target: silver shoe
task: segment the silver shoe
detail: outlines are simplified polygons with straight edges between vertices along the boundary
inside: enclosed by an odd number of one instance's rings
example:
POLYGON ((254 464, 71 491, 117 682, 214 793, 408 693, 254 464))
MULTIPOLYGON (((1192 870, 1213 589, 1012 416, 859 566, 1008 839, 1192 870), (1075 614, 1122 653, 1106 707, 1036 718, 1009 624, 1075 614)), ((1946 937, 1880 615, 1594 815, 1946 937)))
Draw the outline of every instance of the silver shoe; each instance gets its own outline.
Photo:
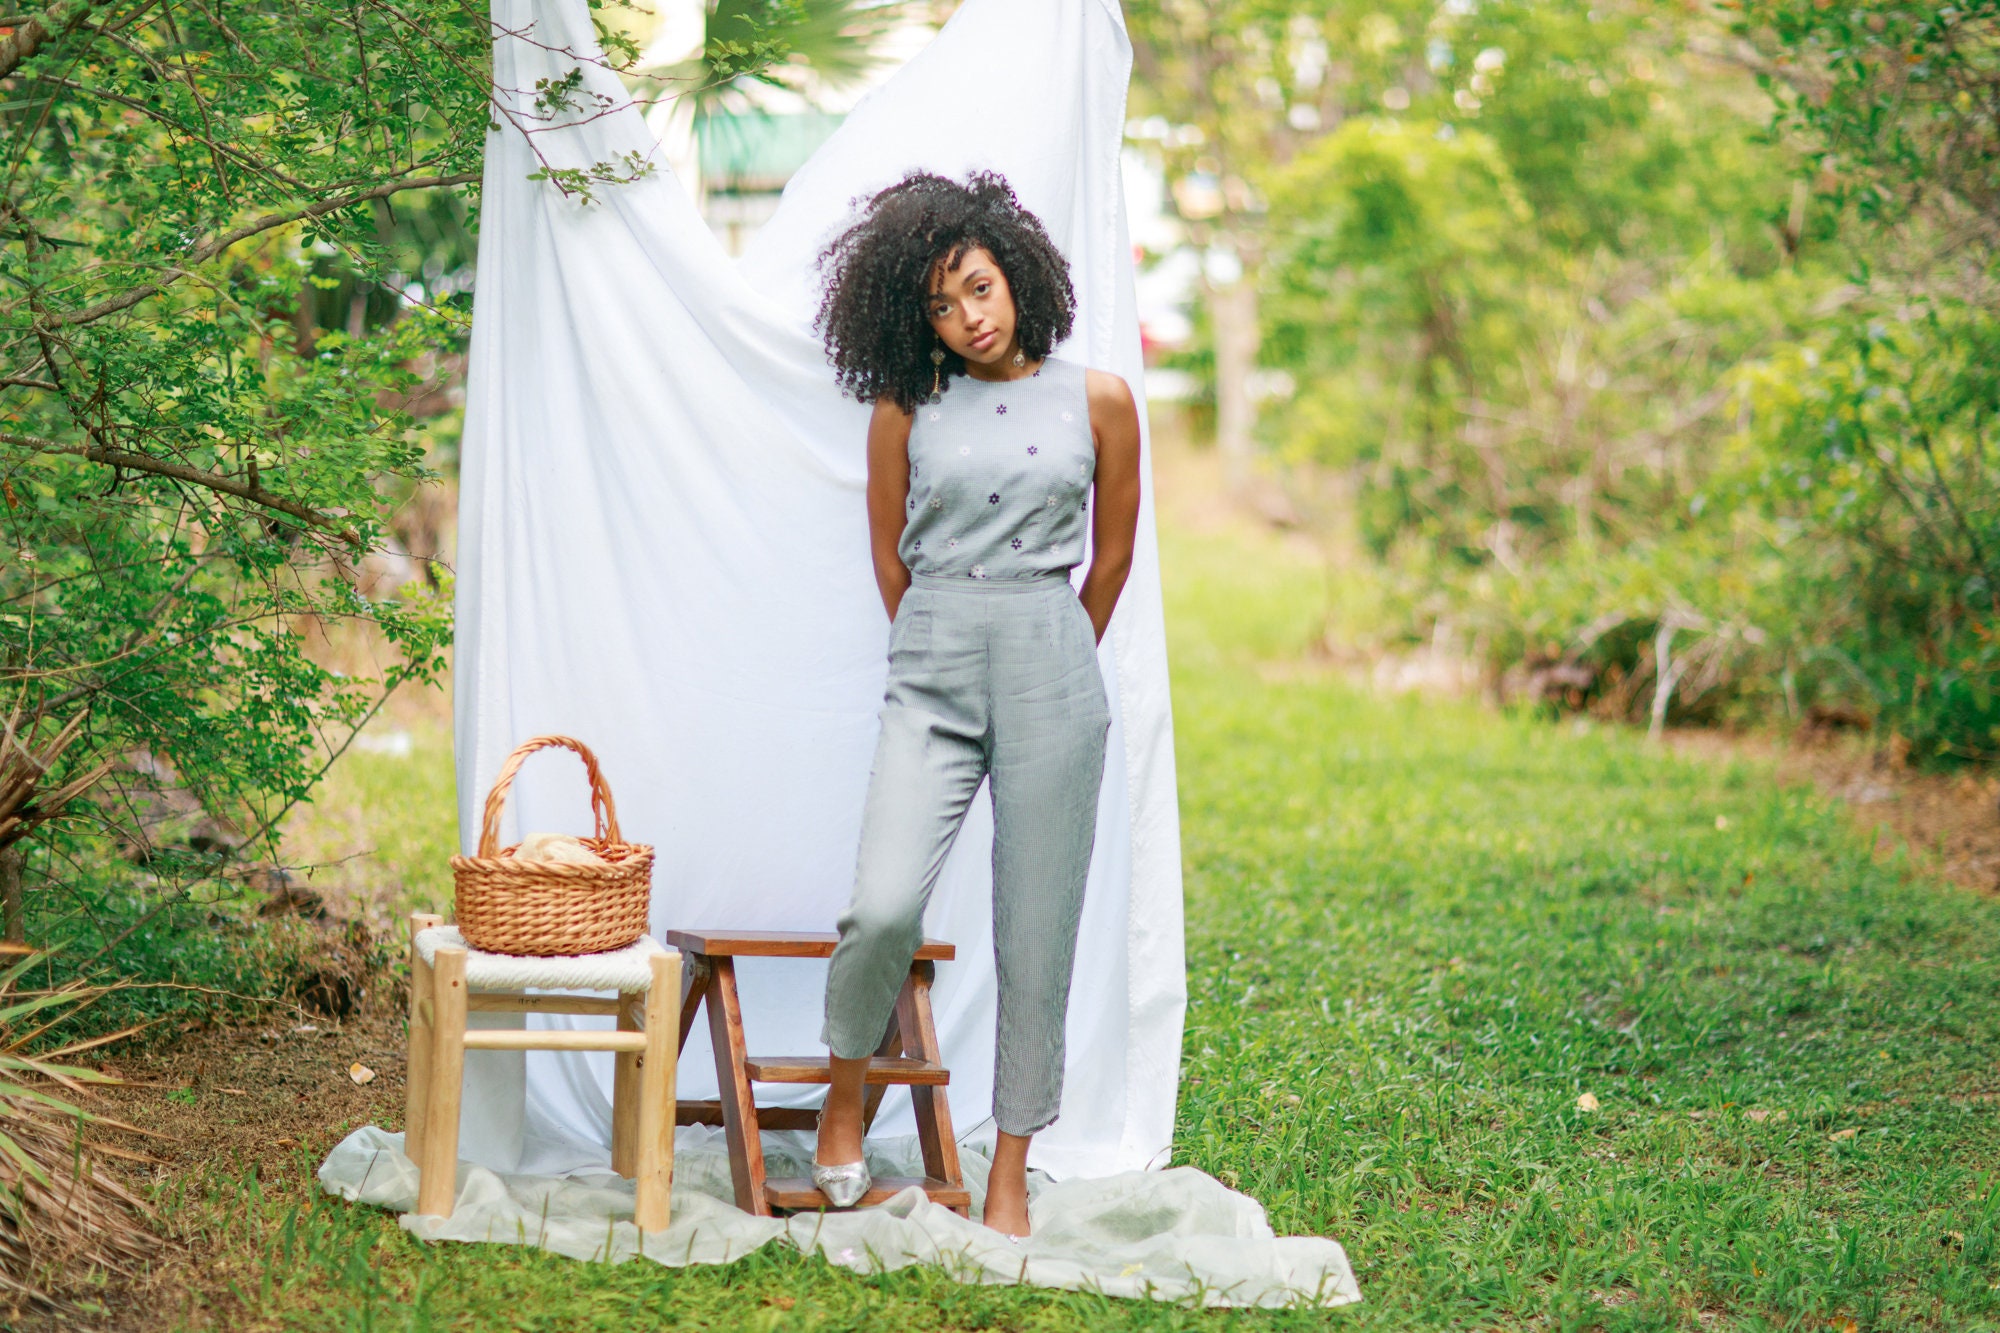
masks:
MULTIPOLYGON (((865 1161, 831 1165, 823 1165, 817 1162, 817 1145, 811 1167, 811 1180, 835 1208, 850 1208, 855 1206, 868 1191, 873 1183, 865 1161)), ((823 1126, 825 1110, 824 1104, 816 1117, 816 1131, 823 1126)))
POLYGON ((873 1183, 865 1161, 833 1165, 812 1164, 811 1175, 814 1184, 835 1208, 852 1208, 866 1195, 873 1183))

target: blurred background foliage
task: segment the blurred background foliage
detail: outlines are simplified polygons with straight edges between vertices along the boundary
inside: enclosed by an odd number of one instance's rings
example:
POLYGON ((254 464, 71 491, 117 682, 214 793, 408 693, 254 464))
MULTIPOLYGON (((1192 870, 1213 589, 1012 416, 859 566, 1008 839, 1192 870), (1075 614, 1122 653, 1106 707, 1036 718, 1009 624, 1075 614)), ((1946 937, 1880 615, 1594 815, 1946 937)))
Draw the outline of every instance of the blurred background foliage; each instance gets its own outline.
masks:
POLYGON ((1448 0, 1438 3, 1134 0, 1126 6, 1139 54, 1133 101, 1191 243, 1205 250, 1201 347, 1188 363, 1212 375, 1220 447, 1237 453, 1239 482, 1271 464, 1334 566, 1330 635, 1348 643, 1472 654, 1501 694, 1654 722, 1788 719, 1871 729, 1895 753, 1933 764, 1989 760, 2000 752, 2000 657, 1996 657, 1995 263, 2000 6, 1770 0, 1638 5, 1611 0, 1448 0))

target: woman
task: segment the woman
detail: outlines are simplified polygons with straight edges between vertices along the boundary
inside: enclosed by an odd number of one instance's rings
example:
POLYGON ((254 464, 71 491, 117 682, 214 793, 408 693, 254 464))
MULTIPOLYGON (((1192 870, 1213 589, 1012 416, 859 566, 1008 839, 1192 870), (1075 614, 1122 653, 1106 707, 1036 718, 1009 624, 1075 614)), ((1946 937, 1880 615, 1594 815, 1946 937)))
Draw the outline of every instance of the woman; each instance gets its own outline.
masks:
POLYGON ((817 322, 844 391, 875 406, 869 429, 867 501, 875 575, 891 621, 888 687, 865 810, 854 894, 829 969, 824 1037, 832 1056, 832 1085, 821 1116, 813 1179, 836 1206, 853 1206, 870 1186, 863 1158, 863 1080, 921 936, 922 911, 980 780, 991 780, 995 822, 993 864, 998 1023, 993 1115, 998 1132, 985 1203, 986 1224, 1017 1239, 1029 1233, 1025 1165, 1031 1137, 1058 1116, 1063 1072, 1064 1022, 1085 878, 1090 862, 1109 713, 1095 654, 1131 566, 1139 501, 1139 422, 1132 394, 1122 378, 1049 356, 1070 331, 1075 308, 1066 260, 1000 176, 977 172, 964 183, 916 172, 870 199, 862 217, 821 255, 831 277, 817 322), (1087 517, 1091 562, 1079 595, 1069 575, 1084 554, 1087 517))

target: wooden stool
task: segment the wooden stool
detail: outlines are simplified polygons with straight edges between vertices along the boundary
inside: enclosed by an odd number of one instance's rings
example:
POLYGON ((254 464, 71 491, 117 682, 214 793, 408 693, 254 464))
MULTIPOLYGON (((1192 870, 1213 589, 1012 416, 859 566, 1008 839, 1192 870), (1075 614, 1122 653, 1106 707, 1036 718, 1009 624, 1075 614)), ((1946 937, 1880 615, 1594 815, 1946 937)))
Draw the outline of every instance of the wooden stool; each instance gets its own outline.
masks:
MULTIPOLYGON (((767 1179, 759 1129, 815 1129, 816 1110, 757 1106, 752 1083, 830 1084, 830 1063, 826 1056, 768 1057, 748 1055, 734 965, 736 957, 830 958, 838 936, 832 933, 668 931, 667 938, 687 959, 680 1015, 680 1040, 683 1046, 699 1006, 706 1002, 720 1094, 718 1102, 679 1102, 678 1124, 721 1124, 725 1129, 738 1207, 764 1217, 776 1210, 812 1210, 832 1206, 808 1177, 767 1179)), ((935 1029, 930 997, 935 961, 955 958, 954 945, 926 939, 915 955, 884 1038, 867 1071, 864 1123, 871 1126, 888 1086, 903 1085, 911 1088, 926 1177, 877 1179, 860 1204, 878 1204, 911 1185, 921 1186, 932 1200, 965 1216, 971 1200, 963 1182, 945 1087, 950 1082, 935 1029)))
POLYGON ((443 926, 437 915, 418 913, 410 917, 410 993, 405 1153, 421 1170, 416 1213, 449 1217, 454 1205, 465 1050, 607 1050, 615 1052, 612 1166, 635 1183, 635 1221, 642 1232, 663 1230, 669 1223, 675 1123, 675 1088, 681 1021, 681 955, 646 937, 626 949, 581 957, 532 959, 470 950, 456 928, 443 926), (470 1029, 468 1012, 614 1014, 617 1031, 470 1029), (618 991, 616 998, 563 994, 525 994, 528 989, 618 991))

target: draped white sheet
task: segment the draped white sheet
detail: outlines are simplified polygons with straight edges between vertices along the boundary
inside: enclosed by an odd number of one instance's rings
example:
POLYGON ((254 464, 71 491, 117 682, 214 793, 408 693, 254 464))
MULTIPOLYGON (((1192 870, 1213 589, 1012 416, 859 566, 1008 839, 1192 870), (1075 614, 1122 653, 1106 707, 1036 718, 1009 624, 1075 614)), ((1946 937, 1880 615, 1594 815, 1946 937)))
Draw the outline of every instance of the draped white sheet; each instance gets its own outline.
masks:
MULTIPOLYGON (((639 111, 600 59, 584 0, 493 0, 495 88, 517 117, 488 136, 463 454, 457 606, 457 752, 463 840, 472 847, 487 786, 513 745, 543 731, 582 737, 602 758, 627 838, 656 845, 653 928, 830 929, 848 897, 885 666, 886 622, 871 575, 863 508, 865 407, 840 399, 810 324, 819 299, 814 257, 861 195, 918 166, 949 174, 1000 169, 1073 263, 1079 320, 1062 354, 1141 382, 1141 361, 1119 167, 1130 50, 1115 0, 969 0, 928 48, 862 104, 793 181, 777 214, 740 262, 729 259, 668 171, 596 189, 597 202, 580 204, 531 172, 659 155, 639 111), (582 69, 582 110, 537 112, 537 84, 582 69)), ((1072 999, 1063 1116, 1036 1140, 1033 1164, 1057 1176, 1094 1176, 1164 1164, 1172 1133, 1184 997, 1180 863, 1170 713, 1149 468, 1135 566, 1100 655, 1114 716, 1072 999)), ((557 1171, 604 1162, 609 1133, 608 1056, 477 1052, 469 1073, 464 1155, 499 1171, 557 1171)), ((961 951, 939 971, 939 1020, 961 1137, 989 1140, 994 998, 989 895, 990 812, 981 799, 946 867, 926 925, 961 951)), ((744 965, 746 1023, 753 1049, 775 1054, 818 1050, 823 963, 744 965)), ((575 761, 554 755, 533 761, 513 789, 511 828, 576 830, 587 816, 575 761)), ((682 1061, 682 1097, 713 1096, 712 1058, 699 1028, 682 1061)), ((879 1130, 908 1130, 907 1103, 891 1100, 879 1130)))

